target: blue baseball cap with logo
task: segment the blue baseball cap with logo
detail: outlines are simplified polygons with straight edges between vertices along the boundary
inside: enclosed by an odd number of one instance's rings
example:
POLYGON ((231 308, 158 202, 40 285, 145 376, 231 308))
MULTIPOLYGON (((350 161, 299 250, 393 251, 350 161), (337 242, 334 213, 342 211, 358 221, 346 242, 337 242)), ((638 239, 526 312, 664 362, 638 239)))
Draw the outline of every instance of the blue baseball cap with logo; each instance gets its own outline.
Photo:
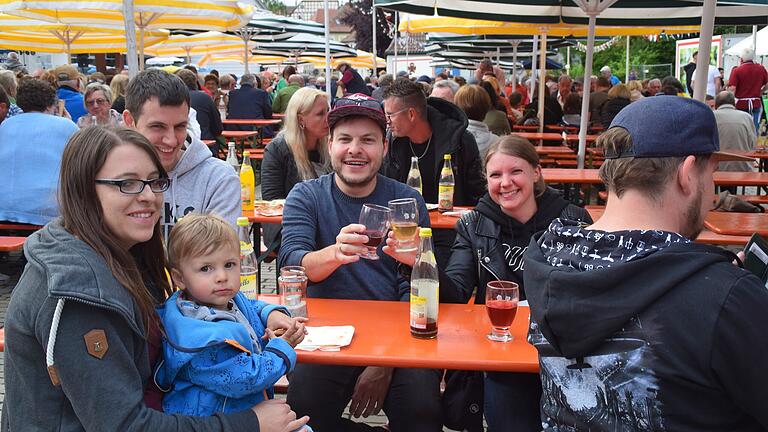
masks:
POLYGON ((689 98, 665 95, 644 98, 630 104, 619 112, 609 126, 609 130, 616 127, 624 128, 631 137, 632 146, 617 154, 613 149, 605 148, 605 159, 614 159, 628 157, 642 158, 681 157, 692 155, 710 155, 721 161, 729 160, 752 161, 752 158, 720 151, 718 131, 714 114, 706 104, 689 98))

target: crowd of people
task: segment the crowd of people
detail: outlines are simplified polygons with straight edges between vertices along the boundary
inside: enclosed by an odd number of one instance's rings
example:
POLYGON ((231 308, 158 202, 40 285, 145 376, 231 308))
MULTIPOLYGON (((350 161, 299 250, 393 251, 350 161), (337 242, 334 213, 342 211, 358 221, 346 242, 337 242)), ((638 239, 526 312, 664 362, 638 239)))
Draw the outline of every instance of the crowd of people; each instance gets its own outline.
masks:
POLYGON ((191 66, 172 73, 150 68, 129 80, 123 74, 82 76, 69 64, 44 73, 0 72, 0 171, 12 173, 0 189, 0 221, 46 225, 26 239, 26 268, 14 291, 6 316, 4 430, 35 428, 40 430, 373 431, 440 431, 447 422, 440 391, 463 391, 466 382, 432 369, 336 366, 297 363, 294 348, 306 334, 304 318, 292 318, 285 308, 247 299, 239 290, 240 246, 234 230, 241 212, 239 177, 202 142, 216 139, 222 129, 222 114, 230 118, 285 118, 265 149, 261 170, 262 199, 285 199, 282 224, 264 226, 265 242, 280 266, 304 266, 311 298, 405 301, 410 297, 410 274, 418 253, 397 251, 391 232, 376 260, 361 259, 369 239, 358 219, 363 204, 387 205, 390 200, 409 197, 417 202, 419 226, 430 227, 427 203, 437 203, 443 157, 450 154, 455 178, 454 205, 473 207, 458 219, 456 229, 433 232, 442 303, 482 303, 489 280, 515 281, 531 310, 529 340, 538 351, 541 374, 481 372, 474 418, 458 418, 459 429, 481 431, 483 414, 489 431, 580 430, 767 430, 768 378, 753 368, 768 358, 764 335, 768 295, 759 279, 733 263, 736 257, 723 249, 694 243, 714 195, 713 172, 717 169, 753 169, 721 152, 736 142, 754 146, 753 112, 743 112, 741 86, 752 77, 750 53, 744 53, 742 71, 713 98, 715 110, 686 96, 682 83, 672 77, 623 84, 605 67, 587 90, 566 74, 545 79, 544 123, 579 127, 582 91, 591 91, 590 121, 606 129, 597 142, 606 152, 600 175, 609 193, 604 215, 598 221, 546 183, 535 146, 511 132, 514 125, 534 124, 538 83, 513 81, 489 61, 482 61, 469 81, 441 74, 410 78, 407 73, 366 78, 342 63, 327 95, 322 77, 304 77, 291 65, 278 74, 201 75, 191 66), (286 401, 273 400, 272 386, 285 373, 291 380, 286 401), (423 180, 420 193, 405 184, 414 159, 423 180), (359 420, 384 410, 388 426, 371 426, 359 420))

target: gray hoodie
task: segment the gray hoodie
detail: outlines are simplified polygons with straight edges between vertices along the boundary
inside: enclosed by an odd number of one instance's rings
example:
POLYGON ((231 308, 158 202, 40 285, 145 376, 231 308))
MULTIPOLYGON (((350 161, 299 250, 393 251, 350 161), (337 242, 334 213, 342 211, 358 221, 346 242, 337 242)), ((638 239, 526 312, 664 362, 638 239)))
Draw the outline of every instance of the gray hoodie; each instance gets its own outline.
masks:
POLYGON ((180 218, 191 212, 210 213, 220 216, 235 226, 237 217, 241 216, 240 190, 239 178, 232 168, 223 161, 213 157, 207 146, 198 139, 193 138, 174 169, 168 173, 171 180, 170 188, 164 193, 163 223, 163 232, 166 239, 172 228, 180 218))
POLYGON ((6 395, 2 415, 2 431, 76 431, 89 430, 112 431, 213 431, 258 430, 258 419, 252 411, 206 417, 188 417, 165 414, 147 407, 143 401, 145 387, 151 375, 145 332, 139 310, 129 293, 113 276, 102 257, 86 244, 73 236, 62 227, 59 218, 27 238, 24 248, 28 263, 13 293, 7 314, 5 332, 6 341, 4 370, 6 395), (46 369, 46 350, 50 346, 60 385, 54 387, 46 369), (58 305, 62 305, 58 325, 54 327, 54 313, 58 305), (103 338, 96 349, 92 338, 102 332, 103 338))

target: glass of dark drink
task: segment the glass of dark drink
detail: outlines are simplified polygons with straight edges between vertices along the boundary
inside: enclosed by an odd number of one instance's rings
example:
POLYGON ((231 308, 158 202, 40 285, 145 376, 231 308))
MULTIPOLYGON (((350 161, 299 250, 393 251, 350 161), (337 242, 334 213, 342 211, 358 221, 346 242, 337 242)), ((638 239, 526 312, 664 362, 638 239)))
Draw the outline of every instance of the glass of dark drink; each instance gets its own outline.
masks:
POLYGON ((365 230, 362 234, 368 236, 368 241, 364 244, 367 248, 367 253, 359 255, 363 258, 374 260, 378 260, 377 249, 386 234, 388 227, 390 215, 390 210, 389 208, 373 204, 363 204, 359 218, 359 223, 365 226, 365 230))
POLYGON ((516 314, 519 298, 519 289, 517 283, 506 281, 492 281, 487 284, 486 293, 486 308, 492 327, 492 331, 487 336, 489 340, 500 342, 508 342, 513 340, 513 337, 509 331, 510 326, 514 320, 516 314))

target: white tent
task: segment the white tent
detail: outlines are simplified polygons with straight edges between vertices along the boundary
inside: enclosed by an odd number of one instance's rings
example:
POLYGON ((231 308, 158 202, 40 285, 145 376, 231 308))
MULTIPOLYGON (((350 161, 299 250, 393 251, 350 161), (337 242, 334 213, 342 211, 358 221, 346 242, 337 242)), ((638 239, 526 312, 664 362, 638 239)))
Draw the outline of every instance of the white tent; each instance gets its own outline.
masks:
MULTIPOLYGON (((757 46, 755 50, 756 56, 768 56, 768 26, 756 33, 757 46)), ((724 52, 728 55, 739 56, 745 48, 750 47, 754 48, 753 45, 753 37, 750 35, 724 52)))

